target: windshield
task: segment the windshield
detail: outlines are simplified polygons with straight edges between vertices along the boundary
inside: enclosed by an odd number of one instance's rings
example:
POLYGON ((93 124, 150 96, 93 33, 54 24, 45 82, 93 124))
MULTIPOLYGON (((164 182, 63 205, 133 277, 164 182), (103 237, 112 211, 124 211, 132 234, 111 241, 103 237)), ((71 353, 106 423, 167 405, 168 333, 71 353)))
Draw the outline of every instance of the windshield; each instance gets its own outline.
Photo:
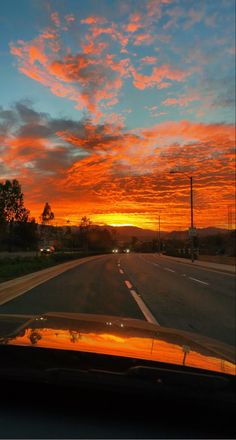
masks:
POLYGON ((105 0, 53 1, 9 0, 1 5, 1 27, 3 31, 0 47, 2 85, 0 119, 0 342, 4 345, 49 348, 67 350, 94 352, 235 375, 235 161, 234 103, 235 79, 234 1, 145 0, 141 1, 105 0))

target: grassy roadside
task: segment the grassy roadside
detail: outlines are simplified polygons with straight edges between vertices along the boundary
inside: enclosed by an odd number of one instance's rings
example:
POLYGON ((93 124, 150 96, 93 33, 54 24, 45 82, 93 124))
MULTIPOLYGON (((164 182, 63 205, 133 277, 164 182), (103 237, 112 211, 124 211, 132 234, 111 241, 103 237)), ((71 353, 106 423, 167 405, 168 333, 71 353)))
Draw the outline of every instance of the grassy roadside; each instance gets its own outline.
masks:
POLYGON ((32 256, 9 258, 0 259, 0 283, 34 272, 65 262, 84 257, 92 255, 96 255, 96 253, 87 254, 83 253, 76 253, 70 254, 62 253, 58 253, 52 255, 32 256))

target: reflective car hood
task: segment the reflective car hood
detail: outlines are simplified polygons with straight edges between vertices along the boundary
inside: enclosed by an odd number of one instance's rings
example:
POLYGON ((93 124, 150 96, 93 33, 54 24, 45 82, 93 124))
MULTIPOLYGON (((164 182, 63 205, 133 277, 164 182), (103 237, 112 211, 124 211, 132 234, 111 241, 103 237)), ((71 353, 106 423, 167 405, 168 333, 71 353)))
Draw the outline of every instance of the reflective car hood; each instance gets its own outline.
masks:
POLYGON ((140 320, 103 315, 94 315, 71 313, 48 313, 39 316, 31 315, 0 315, 0 344, 58 349, 63 350, 71 350, 148 360, 175 365, 180 365, 234 375, 236 374, 235 357, 234 348, 223 343, 192 333, 162 327, 140 320))

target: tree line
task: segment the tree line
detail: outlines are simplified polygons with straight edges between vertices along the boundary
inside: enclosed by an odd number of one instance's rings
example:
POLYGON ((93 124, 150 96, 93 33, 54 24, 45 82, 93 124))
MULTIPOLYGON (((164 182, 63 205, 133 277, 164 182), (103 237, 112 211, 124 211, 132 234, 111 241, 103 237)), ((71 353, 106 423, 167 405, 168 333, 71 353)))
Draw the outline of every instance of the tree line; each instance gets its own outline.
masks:
POLYGON ((93 251, 106 251, 111 250, 112 246, 116 245, 116 240, 110 231, 105 228, 99 228, 93 224, 88 217, 83 216, 76 229, 68 225, 64 227, 60 226, 55 226, 52 224, 55 219, 55 215, 51 208, 50 204, 46 202, 40 216, 40 223, 36 222, 35 218, 30 216, 30 212, 24 205, 24 195, 18 180, 14 179, 0 182, 0 251, 36 250, 44 246, 54 245, 57 250, 80 250, 84 252, 93 251))

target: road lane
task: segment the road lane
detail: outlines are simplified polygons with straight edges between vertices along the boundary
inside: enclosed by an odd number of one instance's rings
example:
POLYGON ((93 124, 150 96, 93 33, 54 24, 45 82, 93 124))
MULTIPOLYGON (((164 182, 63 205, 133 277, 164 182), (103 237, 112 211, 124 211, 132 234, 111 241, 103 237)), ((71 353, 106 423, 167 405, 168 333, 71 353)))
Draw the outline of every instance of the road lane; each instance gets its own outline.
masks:
POLYGON ((132 254, 106 255, 99 259, 88 262, 59 275, 0 307, 0 313, 42 314, 52 311, 86 313, 108 314, 119 316, 150 320, 150 322, 156 322, 163 326, 189 331, 193 331, 222 341, 234 345, 235 341, 235 311, 234 276, 210 270, 209 271, 165 259, 154 254, 132 254))
POLYGON ((55 311, 74 312, 79 313, 106 314, 141 319, 145 319, 143 314, 129 292, 118 269, 118 258, 111 255, 107 255, 97 260, 91 261, 70 270, 32 289, 21 296, 5 304, 0 307, 0 313, 39 314, 55 311))
POLYGON ((149 264, 157 263, 159 267, 163 268, 167 267, 177 273, 183 276, 194 278, 193 282, 194 281, 208 285, 210 285, 214 291, 218 293, 235 297, 235 274, 231 273, 226 273, 193 265, 188 263, 183 262, 177 262, 168 258, 163 257, 156 254, 142 254, 141 258, 145 259, 151 263, 149 264))
POLYGON ((174 327, 182 330, 193 331, 211 337, 215 338, 232 345, 235 345, 235 292, 234 287, 235 281, 233 275, 210 271, 202 271, 199 267, 196 269, 189 265, 169 261, 163 259, 155 254, 132 254, 121 256, 121 266, 125 273, 126 278, 130 280, 136 290, 141 296, 161 326, 174 327))

